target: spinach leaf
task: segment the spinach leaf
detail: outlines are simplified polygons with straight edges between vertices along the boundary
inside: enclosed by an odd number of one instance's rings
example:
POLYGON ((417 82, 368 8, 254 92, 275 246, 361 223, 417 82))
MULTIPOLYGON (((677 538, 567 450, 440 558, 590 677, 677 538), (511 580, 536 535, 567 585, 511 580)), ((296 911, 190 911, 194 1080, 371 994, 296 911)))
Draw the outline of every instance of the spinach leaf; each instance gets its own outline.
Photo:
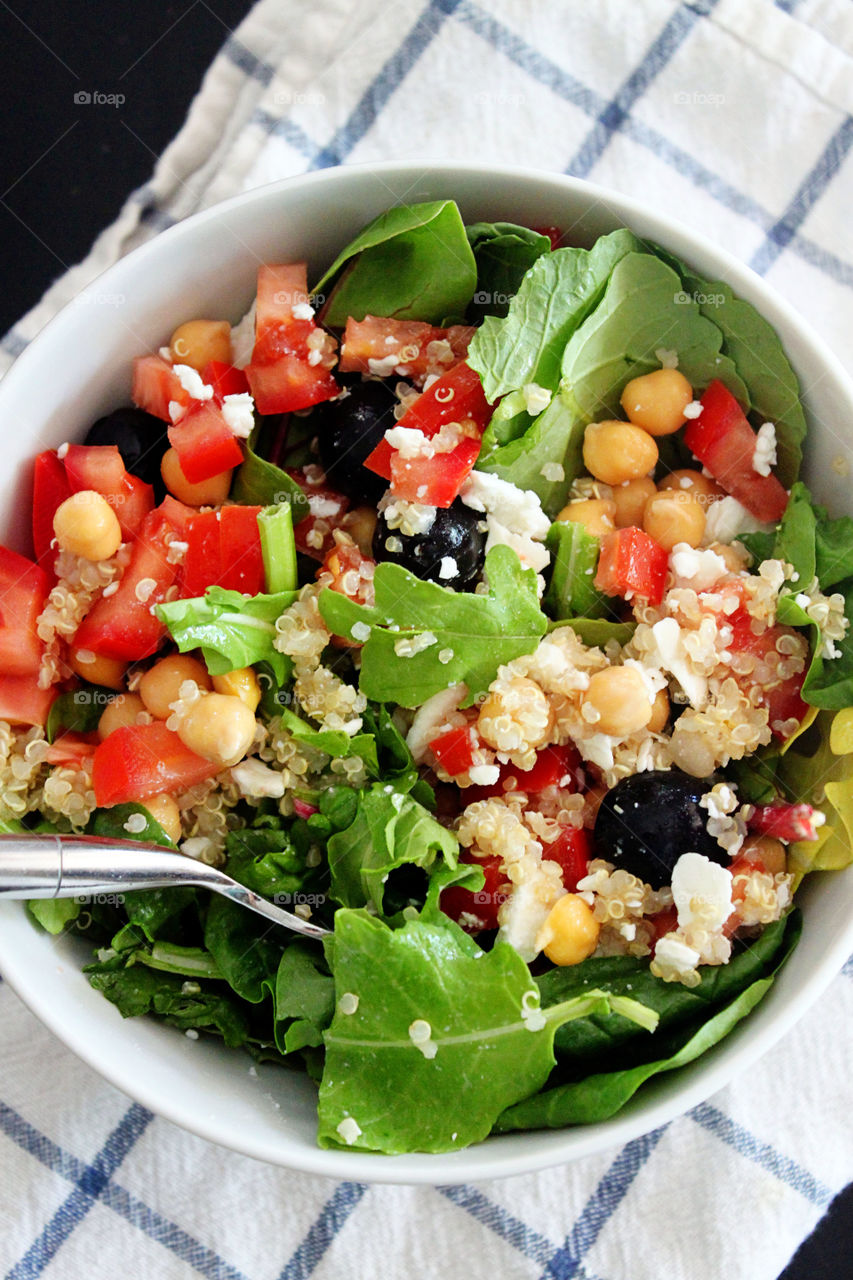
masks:
POLYGON ((816 576, 817 566, 816 538, 817 530, 817 515, 812 505, 809 492, 805 485, 799 482, 792 487, 789 501, 780 523, 773 532, 761 532, 742 534, 738 539, 750 552, 757 565, 768 559, 778 559, 789 562, 798 573, 798 587, 807 589, 816 576))
POLYGON ((539 607, 534 571, 522 569, 516 553, 506 546, 496 546, 487 554, 485 568, 489 586, 488 595, 459 593, 419 579, 398 565, 385 562, 377 566, 375 577, 376 605, 369 609, 328 588, 319 595, 319 610, 332 633, 349 637, 356 622, 367 622, 372 630, 361 652, 360 690, 372 699, 414 708, 432 695, 455 684, 465 684, 467 691, 462 706, 470 705, 480 692, 486 692, 500 665, 533 650, 548 624, 539 607), (435 640, 409 657, 403 654, 405 643, 424 636, 435 640))
POLYGON ((137 965, 125 968, 109 961, 88 966, 85 971, 91 985, 117 1006, 123 1018, 153 1013, 182 1030, 208 1030, 220 1034, 229 1048, 244 1045, 249 1037, 249 1020, 240 1002, 233 997, 221 983, 210 986, 201 986, 199 992, 187 992, 185 979, 179 975, 161 972, 137 965))
POLYGON ((561 626, 569 626, 576 632, 584 643, 591 647, 603 647, 609 640, 614 640, 621 646, 626 645, 633 635, 636 627, 635 622, 622 622, 612 621, 606 618, 596 618, 574 617, 555 622, 549 627, 549 631, 561 626))
POLYGON ((161 826, 141 803, 127 802, 104 809, 95 810, 86 828, 91 834, 100 837, 126 840, 130 839, 145 843, 161 844, 167 848, 174 848, 173 843, 161 826), (132 825, 137 826, 140 818, 144 821, 144 826, 138 830, 128 830, 127 823, 132 817, 137 821, 132 825))
POLYGON ((506 315, 511 301, 518 291, 525 274, 537 259, 552 250, 549 237, 529 228, 506 222, 488 223, 479 222, 466 227, 466 233, 476 261, 477 275, 476 291, 466 318, 470 324, 479 324, 486 315, 502 317, 506 315))
POLYGON ((257 819, 255 825, 230 832, 226 838, 226 872, 251 890, 271 899, 283 899, 287 901, 303 887, 307 874, 304 854, 297 849, 282 822, 265 824, 263 819, 257 819))
POLYGON ((656 246, 656 254, 679 274, 686 298, 697 302, 702 313, 720 329, 723 335, 722 351, 734 364, 747 393, 742 402, 754 410, 756 417, 773 422, 776 427, 778 462, 775 473, 787 488, 797 479, 802 460, 802 445, 806 432, 806 422, 799 396, 799 385, 776 332, 751 304, 735 296, 726 282, 709 282, 696 275, 673 255, 656 246))
POLYGON ((361 907, 371 902, 379 913, 383 913, 385 885, 391 872, 405 865, 413 865, 428 869, 440 853, 450 866, 456 866, 458 842, 453 833, 438 823, 426 809, 411 797, 380 783, 357 792, 358 808, 351 826, 330 836, 327 847, 332 896, 346 907, 361 907))
POLYGON ((58 735, 65 731, 85 733, 96 730, 101 716, 109 701, 116 696, 115 690, 95 685, 86 684, 75 690, 61 694, 52 703, 45 727, 45 737, 49 743, 54 743, 58 735))
MULTIPOLYGON (((837 656, 830 658, 822 657, 820 651, 823 642, 822 629, 806 612, 793 595, 780 595, 777 606, 777 622, 797 627, 809 627, 813 629, 812 658, 801 691, 802 699, 812 706, 832 710, 840 710, 853 705, 853 633, 849 628, 843 639, 836 642, 837 656)), ((853 578, 840 585, 844 601, 844 615, 849 618, 853 615, 853 578)))
POLYGON ((815 505, 814 510, 816 519, 815 540, 816 572, 823 591, 827 592, 843 581, 853 576, 853 519, 847 516, 830 519, 825 508, 815 505))
POLYGON ((281 1052, 288 1053, 307 1047, 322 1046, 323 1033, 331 1022, 334 1009, 334 980, 327 970, 322 951, 297 940, 285 949, 276 975, 275 994, 276 1043, 281 1052))
POLYGON ((463 317, 476 286, 477 269, 458 209, 453 201, 443 200, 393 208, 374 219, 339 255, 311 292, 322 294, 346 264, 347 268, 335 285, 322 313, 323 322, 332 327, 343 327, 349 317, 362 321, 367 314, 440 324, 447 318, 463 317))
MULTIPOLYGON (((348 1146, 389 1153, 455 1150, 485 1137, 502 1111, 541 1088, 554 1064, 553 1039, 557 1025, 607 1004, 606 994, 596 991, 541 1012, 527 966, 514 949, 501 942, 485 954, 458 927, 415 920, 393 930, 365 912, 343 909, 337 913, 335 932, 328 945, 335 982, 336 1005, 331 1027, 325 1032, 326 1060, 319 1098, 319 1145, 348 1146)), ((626 1002, 621 1006, 654 1027, 655 1019, 639 1006, 626 1002)))
POLYGON ((282 930, 220 895, 211 895, 204 930, 204 944, 215 960, 222 975, 238 996, 252 1004, 257 1004, 273 991, 275 976, 283 949, 282 930))
POLYGON ((536 493, 546 513, 553 518, 565 504, 572 481, 583 469, 582 454, 584 431, 590 419, 581 410, 570 389, 562 386, 546 409, 531 421, 524 433, 516 436, 506 444, 495 447, 490 426, 484 434, 482 449, 476 465, 478 469, 495 474, 519 487, 536 493), (558 462, 563 468, 562 479, 553 480, 546 478, 547 462, 558 462))
POLYGON ((486 396, 491 402, 532 382, 555 391, 560 378, 560 362, 569 337, 599 302, 615 264, 641 246, 631 232, 621 229, 598 239, 592 249, 564 248, 539 257, 526 274, 505 318, 487 317, 472 338, 467 361, 481 376, 486 396))
POLYGON ((251 596, 212 585, 203 596, 173 601, 156 607, 158 617, 168 628, 181 653, 200 647, 206 664, 211 675, 218 675, 262 661, 269 664, 279 685, 285 682, 291 669, 289 659, 275 648, 275 621, 296 598, 296 591, 251 596))
POLYGON ((600 545, 598 539, 588 533, 580 523, 552 523, 545 544, 552 556, 550 581, 542 602, 550 617, 561 620, 575 617, 598 618, 610 612, 610 600, 594 588, 594 576, 598 561, 600 545))
POLYGON ((303 490, 286 471, 258 456, 255 450, 258 433, 257 426, 244 446, 245 459, 235 474, 231 495, 232 501, 245 505, 255 505, 266 506, 289 503, 292 510, 292 520, 295 525, 309 514, 308 500, 303 490))
POLYGON ((66 925, 77 918, 81 909, 81 903, 72 898, 58 899, 35 899, 27 901, 26 906, 29 913, 47 932, 53 935, 58 935, 63 931, 66 925))

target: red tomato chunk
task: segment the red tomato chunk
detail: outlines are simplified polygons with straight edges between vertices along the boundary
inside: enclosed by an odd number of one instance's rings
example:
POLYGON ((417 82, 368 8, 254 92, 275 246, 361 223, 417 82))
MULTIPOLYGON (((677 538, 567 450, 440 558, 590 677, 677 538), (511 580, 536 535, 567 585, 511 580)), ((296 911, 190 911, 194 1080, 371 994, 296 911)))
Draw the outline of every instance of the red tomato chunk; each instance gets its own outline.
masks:
POLYGON ((781 518, 788 502, 788 493, 774 474, 763 476, 756 471, 753 462, 757 437, 736 399, 720 380, 714 380, 701 398, 702 411, 698 417, 688 422, 684 437, 686 445, 727 493, 733 496, 757 519, 764 522, 778 522, 781 518))
POLYGON ((215 775, 222 767, 199 756, 187 748, 176 733, 168 729, 163 722, 156 721, 150 724, 120 727, 112 732, 95 750, 93 765, 93 786, 98 807, 107 807, 121 803, 140 801, 155 795, 184 790, 215 775))
POLYGON ((605 535, 601 540, 601 546, 594 586, 605 594, 629 600, 639 597, 654 605, 659 604, 663 597, 669 556, 664 548, 641 529, 631 526, 605 535))

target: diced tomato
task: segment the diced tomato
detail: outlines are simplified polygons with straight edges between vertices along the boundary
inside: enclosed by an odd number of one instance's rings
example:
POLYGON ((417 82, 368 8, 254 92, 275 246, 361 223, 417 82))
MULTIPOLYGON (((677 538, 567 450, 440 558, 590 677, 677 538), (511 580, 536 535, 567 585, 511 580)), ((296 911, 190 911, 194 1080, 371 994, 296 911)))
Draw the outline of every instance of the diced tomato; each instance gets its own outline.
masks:
POLYGON ((189 407, 192 398, 182 385, 171 364, 157 354, 135 358, 133 367, 132 400, 138 407, 167 422, 171 422, 169 407, 170 402, 176 402, 185 409, 189 407))
POLYGON ((45 689, 39 687, 35 676, 16 676, 3 673, 0 677, 0 719, 12 724, 29 725, 42 725, 46 723, 51 706, 58 692, 55 686, 45 689))
POLYGON ((463 793, 466 805, 478 800, 502 795, 513 790, 522 791, 530 797, 555 786, 574 792, 580 789, 578 773, 581 766, 581 760, 578 752, 571 744, 561 746, 555 745, 546 746, 539 751, 532 769, 523 770, 511 764, 502 765, 498 782, 488 787, 466 788, 463 793))
POLYGON ((593 854, 591 833, 584 828, 564 827, 555 841, 549 843, 542 841, 542 858, 556 862, 561 868, 564 887, 569 892, 575 892, 579 880, 587 874, 588 864, 593 854))
POLYGON ((472 326, 457 325, 444 329, 417 321, 404 321, 368 315, 361 321, 348 319, 341 349, 340 372, 358 372, 375 375, 387 368, 386 376, 398 375, 421 385, 430 374, 443 375, 453 365, 466 358, 470 342, 475 330, 472 326), (442 343, 448 346, 430 347, 432 343, 442 343), (393 365, 389 357, 400 357, 393 365), (371 361, 380 363, 372 368, 371 361))
POLYGON ((440 908, 452 919, 461 924, 466 931, 473 933, 498 927, 498 913, 500 906, 508 896, 510 889, 499 857, 477 858, 468 850, 463 850, 460 856, 460 862, 481 867, 486 878, 482 890, 474 891, 453 885, 443 890, 440 896, 440 908))
POLYGON ((63 732, 48 748, 44 757, 46 763, 56 766, 79 767, 92 760, 99 741, 98 735, 94 733, 83 734, 71 731, 63 732))
POLYGON ((210 400, 195 402, 182 418, 168 429, 169 442, 176 451, 182 473, 191 484, 197 484, 239 466, 244 459, 240 443, 225 420, 220 405, 210 400))
POLYGON ((494 409, 486 399, 480 377, 464 360, 446 372, 413 402, 398 423, 402 427, 418 429, 431 438, 447 423, 472 421, 482 433, 491 418, 494 409))
POLYGON ((153 606, 164 601, 167 592, 177 579, 180 567, 168 559, 168 546, 175 532, 173 524, 158 508, 147 516, 132 547, 130 561, 113 594, 99 597, 84 618, 74 637, 74 647, 87 649, 101 656, 128 661, 138 660, 154 653, 167 633, 166 629, 152 611, 153 606))
MULTIPOLYGON (((735 678, 746 690, 757 684, 762 688, 761 704, 768 708, 768 721, 773 732, 778 738, 790 737, 809 710, 801 695, 806 667, 805 663, 802 671, 782 679, 771 676, 770 684, 757 680, 755 673, 741 675, 735 674, 735 678), (783 725, 788 732, 780 732, 783 725)), ((722 621, 731 627, 732 635, 728 648, 734 652, 748 652, 757 659, 757 672, 765 665, 768 657, 774 666, 780 657, 775 645, 782 636, 795 637, 799 645, 804 643, 795 628, 774 625, 757 635, 751 630, 751 616, 743 608, 722 621)))
POLYGON ((419 456, 404 459, 398 450, 392 450, 391 465, 391 486, 396 496, 407 501, 421 503, 442 508, 450 507, 473 468, 480 451, 481 439, 479 434, 465 439, 449 453, 437 453, 433 457, 419 456))
POLYGON ((474 750, 477 744, 476 733, 469 725, 461 725, 448 730, 431 741, 428 745, 439 764, 449 774, 454 777, 467 773, 474 764, 474 750))
POLYGON ((179 501, 171 495, 167 494, 158 508, 163 517, 169 522, 177 534, 185 533, 189 521, 198 514, 197 510, 179 501))
POLYGON ((335 397, 341 391, 327 366, 327 358, 334 350, 334 340, 321 329, 312 318, 296 318, 294 308, 308 305, 307 265, 301 264, 263 265, 259 270, 256 321, 256 339, 251 362, 244 371, 260 414, 272 414, 296 411, 335 397), (316 344, 313 348, 322 358, 312 355, 312 346, 316 344))
POLYGON ((754 468, 753 459, 757 437, 736 399, 720 380, 713 380, 701 398, 702 410, 698 417, 688 422, 684 438, 686 445, 720 485, 759 520, 765 522, 778 522, 787 507, 788 494, 775 475, 762 476, 754 468))
POLYGON ((52 580, 55 581, 54 563, 57 552, 51 544, 54 538, 53 519, 56 510, 72 493, 64 463, 59 459, 55 449, 41 452, 35 459, 32 520, 33 542, 36 559, 52 580))
POLYGON ((563 235, 561 229, 555 226, 540 226, 532 228, 537 233, 548 237, 551 243, 551 250, 555 250, 561 246, 563 235))
POLYGON ((659 604, 663 597, 669 556, 664 548, 641 529, 631 526, 607 534, 602 538, 599 559, 594 584, 597 589, 605 594, 629 600, 639 597, 654 605, 659 604))
POLYGON ((298 551, 314 559, 322 561, 334 547, 333 533, 335 529, 341 527, 343 519, 350 507, 350 501, 348 497, 326 485, 310 484, 301 469, 291 469, 288 473, 302 488, 309 505, 309 514, 295 524, 294 529, 295 544, 298 551))
POLYGON ((138 477, 127 472, 121 454, 116 446, 88 446, 71 444, 68 449, 64 461, 71 491, 92 490, 105 497, 116 513, 124 538, 131 538, 137 534, 145 518, 154 507, 154 489, 138 477))
POLYGON ((43 569, 32 561, 4 547, 0 547, 0 671, 6 676, 35 676, 38 672, 44 647, 37 633, 37 620, 44 607, 51 582, 43 569))
POLYGON ((188 521, 184 536, 188 546, 184 562, 182 592, 185 597, 201 596, 212 584, 253 596, 263 591, 265 583, 263 562, 257 517, 262 507, 233 505, 223 507, 218 511, 198 513, 188 521))
POLYGON ((819 823, 815 820, 822 815, 807 803, 793 803, 777 802, 769 805, 756 807, 747 822, 748 830, 755 835, 772 837, 787 843, 818 840, 819 823))
POLYGON ((247 393, 250 389, 245 373, 242 369, 217 361, 211 361, 205 366, 201 375, 204 383, 213 388, 214 398, 219 405, 227 395, 247 393))
POLYGON ((96 748, 92 770, 93 786, 98 806, 108 807, 116 804, 143 800, 158 794, 182 791, 215 775, 221 767, 201 757, 187 748, 176 733, 168 729, 163 722, 156 721, 150 724, 121 727, 115 730, 96 748))

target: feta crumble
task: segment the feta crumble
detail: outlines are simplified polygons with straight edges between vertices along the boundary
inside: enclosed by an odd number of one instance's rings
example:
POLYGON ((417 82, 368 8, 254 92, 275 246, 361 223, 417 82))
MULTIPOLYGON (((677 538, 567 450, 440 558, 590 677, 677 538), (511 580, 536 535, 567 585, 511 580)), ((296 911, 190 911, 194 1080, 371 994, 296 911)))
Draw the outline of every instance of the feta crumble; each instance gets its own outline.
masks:
POLYGON ((456 560, 451 556, 442 556, 439 568, 439 578, 446 579, 452 578, 457 574, 458 568, 456 560))
POLYGON ((347 1145, 352 1145, 361 1136, 362 1131, 360 1127, 353 1117, 348 1116, 336 1126, 336 1131, 347 1145))
POLYGON ((688 930, 694 925, 710 932, 717 932, 729 917, 733 909, 731 872, 703 855, 693 852, 687 852, 678 859, 672 872, 672 887, 673 899, 677 912, 679 929, 688 930))
POLYGON ((701 415, 703 407, 700 401, 693 400, 684 407, 683 415, 686 420, 692 420, 696 419, 701 415))
POLYGON ((536 383, 528 383, 523 386, 522 391, 526 412, 534 418, 548 408, 552 399, 552 394, 548 389, 536 383))
POLYGON ((197 370, 188 365, 182 364, 174 364, 173 369, 183 389, 194 399, 204 401, 212 399, 214 393, 212 387, 204 383, 197 370))
POLYGON ((231 768, 230 773, 232 779, 244 797, 281 799, 285 794, 284 777, 280 771, 274 770, 256 758, 250 758, 239 763, 231 768))
POLYGON ((777 464, 777 442, 775 426, 769 422, 765 422, 758 431, 752 461, 753 468, 760 475, 765 477, 770 475, 772 467, 777 464))
POLYGON ((247 392, 226 395, 223 400, 222 415, 234 435, 241 438, 248 438, 254 427, 254 403, 252 395, 247 392))

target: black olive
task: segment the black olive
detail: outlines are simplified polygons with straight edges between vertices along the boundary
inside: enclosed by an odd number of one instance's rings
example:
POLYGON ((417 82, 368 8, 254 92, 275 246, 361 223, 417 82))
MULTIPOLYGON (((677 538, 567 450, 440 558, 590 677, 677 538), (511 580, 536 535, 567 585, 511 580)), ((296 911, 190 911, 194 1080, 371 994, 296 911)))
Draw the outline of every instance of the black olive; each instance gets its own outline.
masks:
POLYGON ((154 486, 158 502, 166 495, 160 472, 160 462, 169 445, 167 436, 168 424, 156 417, 138 408, 126 407, 114 411, 96 421, 87 434, 84 441, 85 445, 114 445, 118 447, 126 469, 144 481, 154 486))
POLYGON ((656 889, 671 883, 673 869, 680 856, 687 852, 699 853, 720 864, 727 865, 729 860, 725 851, 707 831, 708 811, 699 806, 699 799, 709 791, 712 784, 706 779, 695 779, 677 769, 637 773, 621 780, 604 796, 595 822, 594 835, 596 855, 635 875, 656 889))
MULTIPOLYGON (((373 540, 373 555, 377 562, 388 561, 401 565, 419 578, 458 590, 472 590, 479 578, 484 564, 486 535, 479 526, 484 518, 457 499, 449 508, 437 508, 432 526, 424 533, 405 537, 398 529, 390 530, 381 512, 378 518, 373 540), (455 570, 448 574, 441 573, 444 558, 454 561, 455 570), (391 547, 401 546, 398 550, 389 549, 388 542, 395 539, 391 547)), ((445 563, 445 569, 453 567, 445 563)))
POLYGON ((392 386, 379 381, 363 381, 353 385, 344 398, 325 402, 312 413, 310 421, 317 434, 320 458, 328 480, 332 486, 361 503, 375 504, 385 490, 387 482, 363 466, 364 461, 382 439, 386 430, 395 426, 394 409, 399 403, 392 386))

